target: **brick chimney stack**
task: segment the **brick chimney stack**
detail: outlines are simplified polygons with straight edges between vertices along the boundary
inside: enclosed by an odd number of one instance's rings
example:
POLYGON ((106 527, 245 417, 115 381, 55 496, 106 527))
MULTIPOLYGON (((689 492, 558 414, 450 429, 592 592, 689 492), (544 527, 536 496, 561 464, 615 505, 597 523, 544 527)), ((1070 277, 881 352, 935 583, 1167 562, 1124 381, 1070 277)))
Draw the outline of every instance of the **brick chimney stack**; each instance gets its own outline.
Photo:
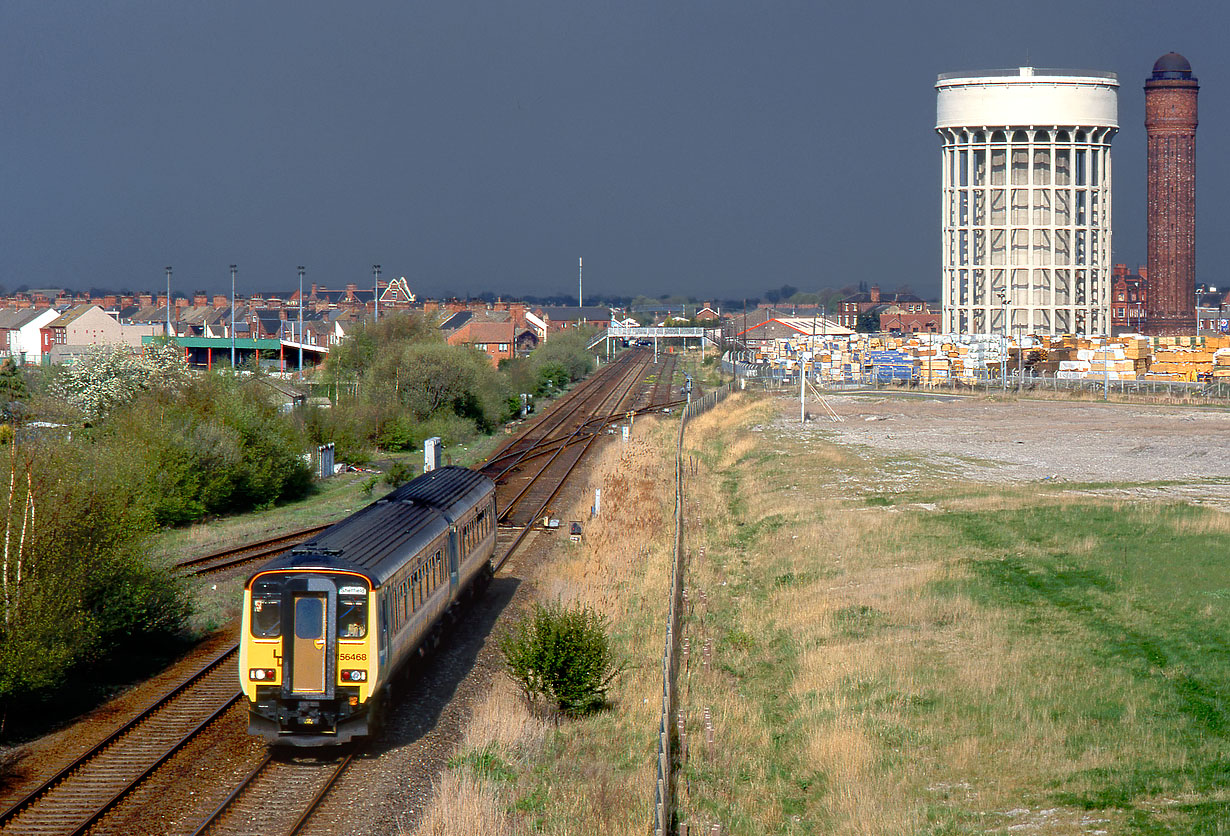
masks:
POLYGON ((1197 125, 1197 100, 1199 84, 1184 56, 1172 52, 1159 58, 1145 86, 1147 149, 1147 266, 1148 284, 1144 332, 1153 336, 1196 334, 1195 297, 1195 137, 1197 125))

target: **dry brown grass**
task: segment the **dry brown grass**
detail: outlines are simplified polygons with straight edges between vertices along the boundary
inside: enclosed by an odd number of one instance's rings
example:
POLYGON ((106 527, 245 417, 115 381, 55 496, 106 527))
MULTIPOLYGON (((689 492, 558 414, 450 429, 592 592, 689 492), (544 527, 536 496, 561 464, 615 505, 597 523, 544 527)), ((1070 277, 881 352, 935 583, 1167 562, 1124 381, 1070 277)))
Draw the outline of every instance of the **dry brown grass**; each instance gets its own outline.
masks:
MULTIPOLYGON (((561 834, 642 834, 647 824, 654 785, 654 756, 661 685, 660 667, 672 542, 673 470, 663 453, 673 448, 675 420, 637 419, 630 442, 607 445, 592 469, 591 486, 570 506, 554 509, 560 520, 582 520, 584 534, 581 544, 570 543, 564 534, 556 535, 551 557, 534 578, 538 600, 591 606, 609 619, 615 650, 628 664, 607 695, 610 709, 590 717, 550 726, 532 712, 511 680, 501 677, 468 721, 448 789, 479 796, 471 806, 485 810, 490 799, 501 799, 499 832, 561 834), (512 783, 477 774, 470 765, 478 753, 493 753, 517 775, 512 783), (594 487, 601 487, 601 516, 590 518, 594 487)), ((448 810, 454 799, 447 793, 437 793, 426 823, 440 829, 417 832, 447 834, 471 833, 469 819, 448 830, 448 810)))
POLYGON ((480 751, 492 746, 504 759, 511 761, 518 758, 531 758, 540 753, 551 728, 542 717, 530 711, 518 687, 508 677, 498 677, 493 681, 485 699, 476 707, 465 728, 461 747, 462 751, 480 751))
MULTIPOLYGON (((434 798, 441 801, 431 805, 414 833, 418 836, 512 836, 513 830, 503 811, 504 803, 493 784, 455 770, 446 770, 434 785, 434 798)), ((404 828, 398 827, 398 833, 405 833, 404 828)))

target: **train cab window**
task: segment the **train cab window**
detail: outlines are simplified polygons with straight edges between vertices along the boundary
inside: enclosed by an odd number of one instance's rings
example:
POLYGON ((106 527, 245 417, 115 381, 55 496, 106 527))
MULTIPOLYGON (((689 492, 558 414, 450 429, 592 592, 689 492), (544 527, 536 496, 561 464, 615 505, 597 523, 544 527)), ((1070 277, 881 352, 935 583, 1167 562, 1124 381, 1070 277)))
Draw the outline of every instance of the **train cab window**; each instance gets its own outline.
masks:
POLYGON ((295 637, 302 639, 315 639, 322 638, 324 631, 324 599, 314 596, 296 597, 294 608, 295 612, 295 637))
POLYGON ((254 637, 261 638, 275 638, 281 636, 281 595, 278 591, 260 592, 254 591, 252 597, 251 632, 254 637))
POLYGON ((367 615, 368 603, 366 595, 338 595, 337 635, 341 638, 365 638, 367 627, 367 615))

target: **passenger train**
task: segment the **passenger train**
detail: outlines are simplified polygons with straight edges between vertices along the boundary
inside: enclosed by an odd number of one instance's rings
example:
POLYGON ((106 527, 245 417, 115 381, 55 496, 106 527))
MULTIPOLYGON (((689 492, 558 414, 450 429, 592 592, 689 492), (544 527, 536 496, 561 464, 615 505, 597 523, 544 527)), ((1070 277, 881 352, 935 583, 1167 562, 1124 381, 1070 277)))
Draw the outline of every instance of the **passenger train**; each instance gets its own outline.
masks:
POLYGON ((423 474, 263 566, 248 579, 244 589, 239 664, 240 685, 249 705, 249 731, 273 743, 295 746, 340 744, 373 734, 394 674, 409 658, 439 636, 445 614, 470 587, 490 579, 496 536, 495 484, 487 477, 462 467, 445 467, 423 474))

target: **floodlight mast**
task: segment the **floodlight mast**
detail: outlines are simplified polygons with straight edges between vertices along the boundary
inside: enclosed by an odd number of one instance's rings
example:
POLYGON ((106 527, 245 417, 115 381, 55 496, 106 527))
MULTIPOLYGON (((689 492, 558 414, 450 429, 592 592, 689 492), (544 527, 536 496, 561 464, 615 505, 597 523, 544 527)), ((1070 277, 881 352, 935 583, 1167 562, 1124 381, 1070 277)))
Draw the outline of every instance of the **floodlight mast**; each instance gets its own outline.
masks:
POLYGON ((381 269, 381 264, 373 264, 374 282, 374 321, 378 321, 379 311, 379 276, 381 269))
POLYGON ((166 325, 167 331, 166 335, 169 340, 173 337, 171 317, 171 285, 172 267, 168 265, 165 269, 166 273, 167 287, 167 292, 166 313, 167 321, 166 325))
POLYGON ((231 366, 233 372, 236 367, 236 350, 235 327, 235 282, 237 269, 237 265, 231 263, 230 267, 231 283, 231 321, 230 325, 231 341, 231 366))
POLYGON ((302 379, 303 367, 303 281, 305 270, 305 266, 298 266, 299 289, 298 300, 299 304, 298 341, 299 346, 298 371, 299 377, 302 379))

